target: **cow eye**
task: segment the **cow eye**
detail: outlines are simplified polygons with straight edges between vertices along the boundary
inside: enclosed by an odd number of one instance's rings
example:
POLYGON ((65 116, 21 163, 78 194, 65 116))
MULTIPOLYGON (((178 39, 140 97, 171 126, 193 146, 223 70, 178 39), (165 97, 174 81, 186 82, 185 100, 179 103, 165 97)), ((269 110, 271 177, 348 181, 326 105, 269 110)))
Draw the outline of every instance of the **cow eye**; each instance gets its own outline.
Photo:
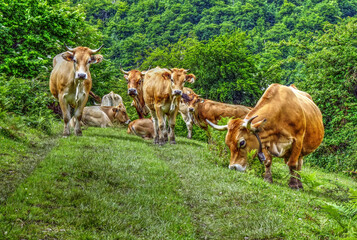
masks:
POLYGON ((246 141, 243 139, 242 138, 239 142, 239 148, 244 148, 246 145, 246 141))
POLYGON ((138 84, 141 84, 141 78, 138 82, 138 84))

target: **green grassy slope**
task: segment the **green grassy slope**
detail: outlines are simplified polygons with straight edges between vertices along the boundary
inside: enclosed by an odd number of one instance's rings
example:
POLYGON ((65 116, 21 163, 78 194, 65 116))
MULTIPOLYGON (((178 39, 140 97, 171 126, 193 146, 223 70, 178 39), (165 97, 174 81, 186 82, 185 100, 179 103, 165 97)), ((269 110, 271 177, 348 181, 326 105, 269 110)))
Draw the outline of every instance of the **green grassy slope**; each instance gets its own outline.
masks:
POLYGON ((295 191, 287 188, 288 170, 281 162, 274 163, 273 172, 276 183, 270 185, 252 174, 242 174, 216 164, 217 159, 204 143, 178 137, 176 145, 154 146, 151 141, 146 141, 126 133, 124 129, 110 129, 88 128, 82 137, 59 138, 56 146, 48 150, 48 154, 39 164, 36 169, 0 206, 0 239, 246 239, 326 239, 334 237, 336 223, 329 219, 320 207, 322 201, 337 202, 346 201, 345 187, 356 187, 356 183, 347 178, 333 174, 326 174, 315 169, 304 168, 304 172, 311 175, 315 174, 323 187, 309 187, 307 183, 304 191, 295 191))

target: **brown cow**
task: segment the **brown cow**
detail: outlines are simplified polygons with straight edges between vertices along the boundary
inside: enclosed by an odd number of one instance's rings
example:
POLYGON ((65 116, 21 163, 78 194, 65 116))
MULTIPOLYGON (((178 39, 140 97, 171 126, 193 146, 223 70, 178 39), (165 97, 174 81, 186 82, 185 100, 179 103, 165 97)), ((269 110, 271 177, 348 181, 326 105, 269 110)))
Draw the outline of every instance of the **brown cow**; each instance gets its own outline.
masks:
POLYGON ((73 49, 66 47, 68 51, 57 55, 53 60, 53 69, 50 78, 50 90, 54 97, 58 99, 63 114, 64 124, 64 128, 63 135, 66 136, 70 135, 69 122, 71 118, 70 111, 71 106, 75 109, 74 116, 77 121, 74 130, 76 135, 78 136, 82 135, 82 133, 80 125, 83 109, 87 102, 92 83, 91 75, 89 69, 90 64, 100 63, 103 59, 102 55, 95 55, 103 46, 95 50, 85 47, 77 47, 73 49))
MULTIPOLYGON (((123 104, 119 104, 118 106, 90 106, 84 108, 82 116, 81 125, 91 126, 98 127, 112 127, 113 123, 124 124, 128 124, 130 121, 125 108, 123 104)), ((74 117, 70 120, 70 126, 73 128, 76 121, 74 117)))
POLYGON ((127 80, 128 86, 127 84, 128 90, 128 95, 132 97, 133 101, 132 105, 135 107, 137 112, 140 119, 147 115, 148 115, 149 111, 145 104, 145 102, 143 96, 143 82, 145 74, 148 71, 142 72, 141 72, 137 70, 126 71, 121 68, 120 69, 123 74, 124 74, 124 78, 127 80))
POLYGON ((176 144, 174 130, 176 121, 176 117, 178 110, 184 83, 187 81, 193 83, 195 78, 194 74, 187 74, 187 70, 174 68, 170 70, 157 67, 150 70, 145 74, 143 85, 144 100, 150 111, 154 124, 155 135, 154 138, 154 143, 162 145, 166 143, 167 139, 167 132, 165 124, 165 115, 167 116, 170 130, 170 144, 176 144))
POLYGON ((231 151, 231 156, 229 168, 244 171, 247 166, 247 155, 252 149, 257 149, 259 159, 265 163, 265 180, 272 183, 271 168, 272 156, 280 157, 285 159, 285 163, 289 166, 291 176, 289 184, 290 187, 296 189, 302 188, 302 184, 296 171, 300 171, 303 163, 303 157, 312 152, 321 144, 324 134, 324 129, 321 112, 312 100, 311 96, 304 92, 298 90, 293 86, 289 87, 278 84, 272 84, 265 92, 256 105, 244 119, 234 119, 229 121, 228 125, 224 126, 210 125, 218 130, 228 130, 225 140, 231 151))
POLYGON ((137 119, 130 123, 128 127, 127 133, 131 134, 131 133, 141 137, 145 139, 152 139, 154 135, 154 127, 152 119, 145 118, 143 119, 137 119))
POLYGON ((193 115, 195 123, 201 128, 207 131, 208 129, 208 124, 206 123, 206 119, 216 124, 222 117, 226 117, 241 118, 247 115, 251 108, 241 105, 235 105, 223 103, 201 98, 195 93, 192 93, 187 95, 183 95, 184 100, 188 106, 188 109, 193 115))

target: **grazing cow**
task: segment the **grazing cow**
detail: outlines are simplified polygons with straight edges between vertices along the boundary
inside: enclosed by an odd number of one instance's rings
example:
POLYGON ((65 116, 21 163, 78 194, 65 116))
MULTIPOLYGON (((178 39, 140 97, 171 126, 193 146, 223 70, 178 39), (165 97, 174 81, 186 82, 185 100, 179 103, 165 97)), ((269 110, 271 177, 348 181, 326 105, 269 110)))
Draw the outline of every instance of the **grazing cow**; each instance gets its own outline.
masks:
POLYGON ((152 139, 154 136, 154 128, 152 119, 144 118, 142 119, 137 119, 130 123, 128 127, 127 133, 132 134, 134 134, 141 137, 145 139, 152 139))
POLYGON ((118 106, 119 104, 123 104, 123 102, 122 97, 118 94, 117 94, 112 91, 108 94, 103 96, 102 99, 101 106, 118 106))
POLYGON ((89 69, 90 64, 100 63, 103 59, 102 55, 95 55, 103 46, 95 50, 85 47, 77 47, 73 49, 66 47, 68 51, 57 55, 53 60, 53 69, 50 78, 50 90, 54 97, 58 99, 63 114, 64 124, 64 128, 63 135, 66 136, 70 135, 69 122, 71 118, 70 113, 70 108, 74 107, 74 117, 77 119, 74 131, 77 136, 81 136, 82 133, 80 125, 83 109, 87 102, 92 83, 91 75, 89 69))
MULTIPOLYGON (((122 103, 117 106, 113 107, 114 106, 90 106, 84 108, 82 116, 81 125, 91 126, 98 127, 112 127, 113 123, 124 124, 129 124, 130 120, 126 112, 124 105, 122 103)), ((73 127, 77 120, 73 117, 70 122, 70 126, 73 127)))
POLYGON ((225 140, 231 151, 231 156, 229 168, 244 171, 247 166, 247 154, 254 149, 258 149, 258 158, 265 163, 265 175, 264 179, 269 182, 272 182, 271 168, 272 156, 280 157, 285 159, 285 163, 289 166, 291 176, 289 186, 294 189, 303 188, 297 172, 301 170, 304 156, 312 152, 321 144, 324 134, 324 129, 321 112, 312 100, 311 96, 304 92, 297 90, 294 85, 289 87, 278 84, 271 84, 256 105, 244 119, 234 119, 229 121, 228 125, 222 126, 218 126, 208 121, 210 125, 218 130, 228 130, 225 140))
POLYGON ((208 120, 216 124, 222 117, 226 117, 241 118, 247 115, 251 108, 241 105, 235 105, 223 103, 201 98, 195 93, 190 94, 182 96, 188 106, 188 110, 192 113, 195 123, 201 128, 207 131, 208 129, 208 125, 205 120, 208 120))
POLYGON ((176 121, 176 117, 178 110, 184 83, 187 81, 193 83, 195 78, 194 74, 187 74, 188 70, 175 68, 170 70, 157 67, 150 70, 145 74, 143 85, 143 93, 145 104, 149 108, 154 124, 154 143, 162 145, 167 142, 167 132, 165 124, 165 115, 167 116, 170 130, 170 144, 176 144, 174 130, 176 121))
POLYGON ((144 118, 144 116, 148 115, 149 111, 145 104, 145 102, 143 96, 143 83, 144 77, 146 72, 141 72, 137 70, 126 71, 121 68, 120 67, 121 72, 124 74, 124 78, 127 80, 128 86, 127 84, 128 90, 128 95, 132 97, 133 101, 132 106, 134 106, 135 107, 137 112, 140 119, 144 118))
MULTIPOLYGON (((193 117, 192 112, 189 111, 188 107, 184 101, 185 100, 181 98, 179 106, 179 112, 181 115, 186 125, 188 132, 187 138, 191 139, 192 137, 192 130, 194 122, 194 118, 193 117)), ((183 94, 189 95, 193 93, 194 93, 192 89, 185 87, 183 89, 183 94)))

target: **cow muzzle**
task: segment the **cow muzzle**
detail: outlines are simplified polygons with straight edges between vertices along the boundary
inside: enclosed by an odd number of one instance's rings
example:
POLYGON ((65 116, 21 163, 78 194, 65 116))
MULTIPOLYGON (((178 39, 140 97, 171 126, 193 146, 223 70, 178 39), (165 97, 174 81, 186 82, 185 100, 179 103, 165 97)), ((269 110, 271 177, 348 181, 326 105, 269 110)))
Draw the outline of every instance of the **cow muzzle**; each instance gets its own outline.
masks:
POLYGON ((136 88, 129 88, 128 91, 128 95, 133 96, 137 96, 138 95, 137 90, 136 88))
POLYGON ((194 112, 194 108, 191 107, 187 110, 189 110, 189 112, 194 112))
POLYGON ((126 125, 130 123, 131 121, 129 118, 125 123, 126 125))
POLYGON ((76 72, 76 77, 74 78, 79 79, 87 79, 87 74, 82 72, 76 72))
POLYGON ((239 164, 232 164, 234 165, 230 165, 229 168, 229 169, 234 170, 241 171, 239 172, 244 172, 246 169, 246 167, 243 167, 239 164))
POLYGON ((182 95, 182 91, 180 90, 174 90, 172 94, 177 96, 180 95, 181 96, 182 95))

